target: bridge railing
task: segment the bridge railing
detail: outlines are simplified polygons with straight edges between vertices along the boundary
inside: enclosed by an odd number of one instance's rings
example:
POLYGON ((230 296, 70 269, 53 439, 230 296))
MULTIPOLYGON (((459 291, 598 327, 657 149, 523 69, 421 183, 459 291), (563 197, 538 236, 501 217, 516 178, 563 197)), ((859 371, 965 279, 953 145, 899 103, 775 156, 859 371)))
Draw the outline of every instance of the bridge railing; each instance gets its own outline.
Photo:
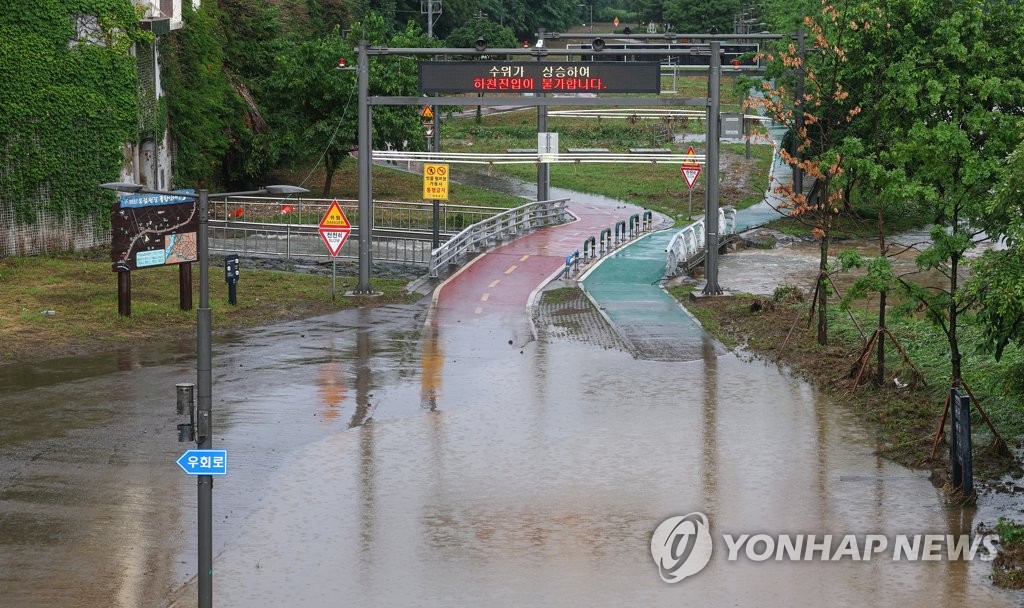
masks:
MULTIPOLYGON (((678 275, 681 264, 701 253, 705 245, 705 220, 702 218, 680 230, 672 237, 666 249, 666 276, 672 277, 678 275)), ((730 206, 719 208, 718 231, 720 235, 734 234, 736 230, 736 209, 730 206)))
POLYGON ((441 268, 446 265, 455 263, 465 254, 478 251, 488 246, 492 241, 497 242, 516 234, 545 226, 564 223, 570 214, 566 209, 567 198, 534 202, 497 214, 469 226, 430 253, 429 276, 437 277, 441 268))

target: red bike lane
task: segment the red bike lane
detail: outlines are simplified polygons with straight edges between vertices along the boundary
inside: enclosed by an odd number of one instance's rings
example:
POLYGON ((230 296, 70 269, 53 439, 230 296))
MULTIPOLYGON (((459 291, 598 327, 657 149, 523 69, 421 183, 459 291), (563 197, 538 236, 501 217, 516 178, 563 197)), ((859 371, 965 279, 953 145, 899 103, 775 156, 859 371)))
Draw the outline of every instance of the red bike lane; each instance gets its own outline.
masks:
POLYGON ((456 323, 498 315, 505 317, 517 317, 525 311, 531 293, 564 267, 565 257, 576 250, 582 250, 584 241, 591 236, 597 237, 603 228, 613 228, 617 221, 627 221, 631 215, 644 212, 642 208, 632 205, 616 206, 570 201, 567 207, 578 219, 571 223, 543 228, 478 256, 435 290, 431 322, 437 326, 451 326, 456 323))

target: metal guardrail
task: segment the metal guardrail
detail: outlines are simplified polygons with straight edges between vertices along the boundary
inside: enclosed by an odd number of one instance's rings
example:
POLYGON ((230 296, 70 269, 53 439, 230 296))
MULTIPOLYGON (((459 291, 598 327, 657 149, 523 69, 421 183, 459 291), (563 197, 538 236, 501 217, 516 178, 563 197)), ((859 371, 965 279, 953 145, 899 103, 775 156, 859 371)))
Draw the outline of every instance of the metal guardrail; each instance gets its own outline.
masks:
MULTIPOLYGON (((671 239, 666 249, 667 254, 666 265, 666 276, 672 277, 678 275, 681 264, 702 253, 705 245, 705 222, 702 218, 678 231, 671 239)), ((718 227, 719 235, 734 234, 736 229, 736 218, 737 212, 734 207, 728 206, 719 208, 718 227)))
MULTIPOLYGON (((245 197, 232 197, 223 201, 211 201, 210 237, 212 252, 250 255, 331 259, 318 233, 318 224, 333 199, 245 197)), ((390 201, 375 201, 373 208, 374 223, 371 253, 373 260, 429 265, 431 256, 433 216, 433 205, 429 203, 390 201)), ((441 239, 446 240, 468 226, 493 216, 503 210, 486 207, 439 204, 439 231, 441 239)), ((358 260, 358 218, 357 201, 338 201, 353 227, 350 237, 339 252, 338 258, 358 260)))
POLYGON ((489 245, 491 241, 498 241, 518 233, 549 225, 564 223, 569 213, 566 209, 567 198, 533 202, 498 214, 468 227, 431 252, 429 267, 430 277, 437 277, 442 266, 455 263, 464 255, 478 250, 489 245))

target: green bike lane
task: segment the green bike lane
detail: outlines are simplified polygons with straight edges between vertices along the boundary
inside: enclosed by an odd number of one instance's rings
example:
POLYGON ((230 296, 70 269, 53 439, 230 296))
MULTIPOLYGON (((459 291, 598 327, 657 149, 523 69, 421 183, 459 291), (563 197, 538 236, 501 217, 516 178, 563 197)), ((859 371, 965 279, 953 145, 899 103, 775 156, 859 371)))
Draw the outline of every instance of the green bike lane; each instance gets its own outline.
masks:
POLYGON ((692 316, 671 296, 661 286, 665 265, 665 249, 676 230, 667 230, 650 234, 606 256, 599 265, 584 276, 581 285, 631 347, 637 358, 660 361, 689 361, 724 352, 692 316))

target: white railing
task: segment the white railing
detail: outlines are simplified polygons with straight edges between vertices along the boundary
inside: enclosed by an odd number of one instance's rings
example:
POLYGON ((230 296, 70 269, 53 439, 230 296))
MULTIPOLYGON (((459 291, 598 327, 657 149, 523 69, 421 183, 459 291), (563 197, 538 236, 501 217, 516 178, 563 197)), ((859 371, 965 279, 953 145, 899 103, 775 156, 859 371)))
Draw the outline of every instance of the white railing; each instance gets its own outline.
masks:
POLYGON ((565 222, 569 213, 565 208, 568 199, 557 199, 530 203, 501 213, 471 225, 431 252, 429 271, 430 277, 438 277, 440 267, 455 263, 467 253, 479 251, 494 242, 541 227, 565 222))
MULTIPOLYGON (((705 246, 705 224, 703 216, 702 218, 680 230, 674 235, 667 246, 666 269, 666 276, 672 277, 677 275, 681 264, 702 253, 705 246)), ((718 227, 719 235, 734 234, 736 229, 736 209, 730 206, 719 208, 718 227)))

